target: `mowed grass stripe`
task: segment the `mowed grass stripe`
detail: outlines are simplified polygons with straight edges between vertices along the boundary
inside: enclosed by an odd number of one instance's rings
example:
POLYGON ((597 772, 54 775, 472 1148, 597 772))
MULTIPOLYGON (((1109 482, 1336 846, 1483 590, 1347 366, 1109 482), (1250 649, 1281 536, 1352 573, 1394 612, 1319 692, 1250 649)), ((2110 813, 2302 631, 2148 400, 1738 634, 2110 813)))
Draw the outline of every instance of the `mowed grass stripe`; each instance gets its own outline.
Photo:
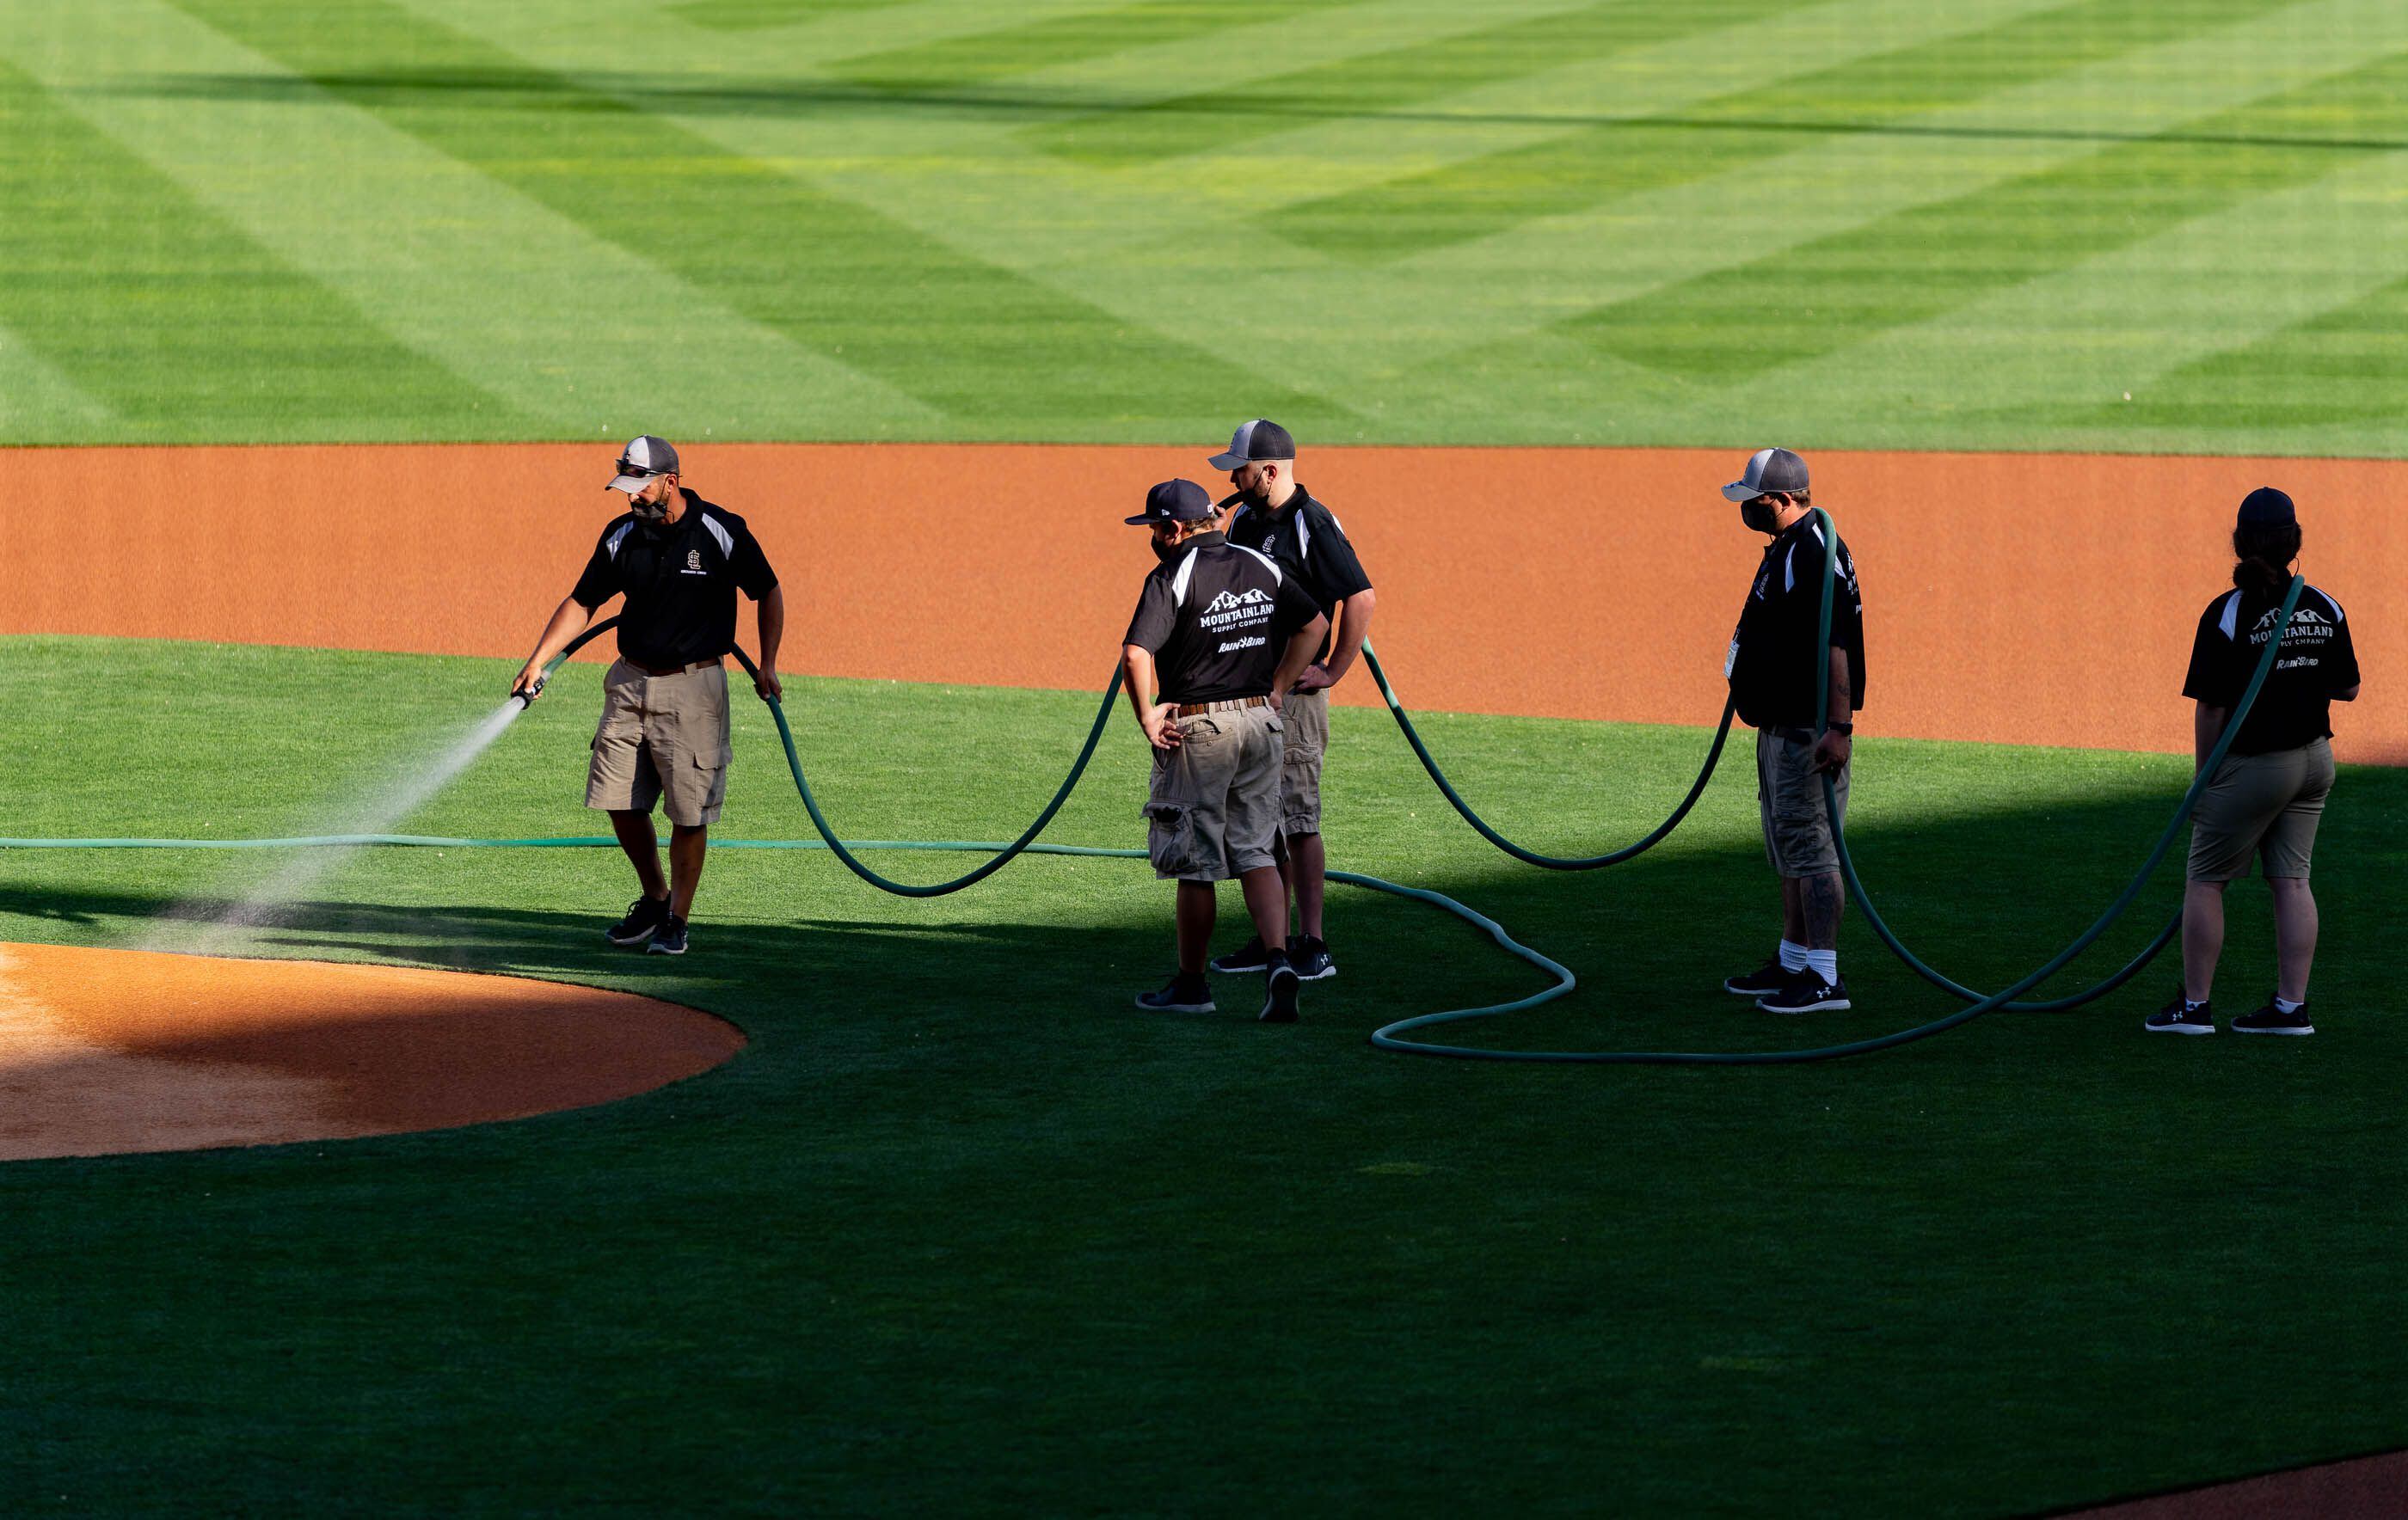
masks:
POLYGON ((939 408, 1035 430, 1065 413, 1112 420, 1226 408, 1235 394, 1319 419, 1341 415, 1339 407, 1274 384, 937 241, 880 212, 816 189, 776 164, 738 154, 610 95, 539 68, 468 35, 377 0, 351 0, 338 26, 269 0, 178 0, 184 8, 311 81, 704 290, 734 309, 939 408), (372 71, 355 67, 361 57, 385 61, 372 71), (804 249, 791 264, 770 250, 804 249), (1153 382, 1141 393, 1127 383, 1140 375, 1153 382))
POLYGON ((12 442, 42 442, 106 427, 115 416, 110 408, 78 387, 29 344, 0 326, 0 437, 12 442))
POLYGON ((2408 388, 2401 360, 2401 334, 2408 332, 2408 277, 2274 333, 2191 362, 2147 381, 2131 405, 2099 404, 2084 420, 2099 424, 2226 432, 2275 427, 2329 432, 2345 423, 2377 422, 2396 428, 2408 408, 2408 388))
POLYGON ((2062 165, 1884 216, 1843 232, 1599 309, 1563 324, 1566 333, 1636 364, 1701 378, 1733 377, 1818 358, 1891 328, 1925 321, 1999 289, 2083 262, 2239 201, 2290 188, 2344 168, 2366 149, 2269 146, 2233 148, 2233 141, 2268 136, 2305 107, 2356 101, 2352 120, 2408 127, 2401 107, 2408 92, 2408 54, 2393 54, 2355 71, 2188 121, 2155 139, 2109 147, 2062 165), (1903 250, 1912 250, 1911 277, 1883 278, 1903 250))
MULTIPOLYGON (((575 437, 648 430, 677 435, 775 435, 802 415, 835 435, 876 435, 934 414, 926 407, 710 300, 688 284, 322 90, 160 0, 95 0, 73 12, 49 10, 18 16, 0 34, 18 57, 42 68, 53 92, 277 255, 352 302, 379 327, 513 405, 540 435, 575 437), (677 337, 629 363, 627 331, 630 311, 677 337)), ((363 373, 354 383, 373 391, 378 376, 363 373)))
POLYGON ((301 428, 366 438, 441 435, 477 414, 511 424, 502 403, 390 336, 349 303, 274 255, 66 107, 22 68, 0 62, 0 322, 79 391, 114 413, 116 434, 128 442, 204 433, 239 440, 301 428))
POLYGON ((1284 208, 1276 217, 1281 235, 1340 257, 1362 261, 1392 260, 1503 233, 1523 222, 1578 211, 1628 194, 1713 176, 1797 149, 1802 131, 1897 123, 2293 4, 2293 0, 2188 0, 2178 7, 2158 0, 2085 0, 1842 63, 1816 72, 1764 79, 1682 108, 1676 120, 1605 122, 1549 141, 1483 156, 1348 194, 1284 208))
POLYGON ((1721 26, 1744 24, 1765 14, 1802 5, 1807 0, 1700 0, 1666 7, 1639 0, 1609 0, 1442 36, 1362 56, 1250 79, 1246 83, 1028 128, 1024 136, 1045 150, 1089 163, 1118 165, 1229 149, 1294 127, 1299 120, 1356 112, 1377 114, 1563 66, 1570 59, 1594 60, 1721 26))
MULTIPOLYGON (((1565 309, 1566 318, 1850 230, 1876 218, 2060 165, 2095 150, 2090 134, 2150 135, 2287 88, 2304 87, 2363 64, 2372 41, 2401 31, 2398 10, 2384 0, 2328 0, 2113 60, 1918 120, 1914 134, 1839 134, 1731 177, 1685 183, 1398 265, 1390 274, 1456 282, 1484 278, 1590 297, 1565 309)), ((1486 337, 1455 350, 1437 347, 1391 385, 1392 405, 1418 414, 1434 405, 1467 405, 1458 374, 1520 375, 1531 416, 1503 413, 1514 429, 1547 425, 1596 443, 1680 443, 1697 438, 1698 419, 1727 416, 1721 388, 1626 363, 1603 391, 1594 366, 1608 356, 1587 343, 1531 344, 1531 334, 1495 322, 1486 337)), ((1863 412, 1847 392, 1799 393, 1791 389, 1772 397, 1758 424, 1781 420, 1794 438, 1891 447, 1935 434, 1863 412)), ((1910 378, 1918 397, 1946 397, 1956 377, 1953 364, 1910 378)), ((1875 278, 1913 279, 1917 249, 1899 247, 1875 278)), ((2016 362, 2029 369, 2050 362, 2044 348, 2027 348, 2016 362)), ((2032 447, 2031 441, 1986 435, 2001 447, 2032 447)))
POLYGON ((745 33, 781 28, 818 20, 830 12, 880 10, 911 3, 911 0, 678 0, 663 8, 669 15, 695 26, 716 31, 745 33))
MULTIPOLYGON (((2408 150, 2348 154, 2336 171, 2226 206, 2198 218, 2148 228, 2146 236, 1934 316, 1732 387, 1724 393, 1740 415, 1799 391, 1848 396, 1874 415, 1918 415, 1942 427, 2068 433, 2098 448, 2180 451, 2194 434, 2159 406, 2187 394, 2187 372, 2208 374, 2227 413, 2214 431, 2222 447, 2242 451, 2291 452, 2272 415, 2255 420, 2262 387, 2280 402, 2315 387, 2316 357, 2352 342, 2317 325, 2397 280, 2401 268, 2372 256, 2408 196, 2408 150), (2278 335, 2288 330, 2315 333, 2305 353, 2286 353, 2278 335), (1928 376, 1955 372, 1945 395, 1928 392, 1928 376)), ((2352 376, 2344 409, 2368 406, 2394 418, 2408 408, 2398 366, 2366 368, 2352 376)))
POLYGON ((1230 29, 1281 21, 1300 12, 1349 4, 1354 0, 1140 0, 1134 3, 1039 20, 853 57, 830 65, 834 76, 876 89, 902 91, 968 85, 1081 60, 1117 54, 1146 47, 1200 41, 1230 29))

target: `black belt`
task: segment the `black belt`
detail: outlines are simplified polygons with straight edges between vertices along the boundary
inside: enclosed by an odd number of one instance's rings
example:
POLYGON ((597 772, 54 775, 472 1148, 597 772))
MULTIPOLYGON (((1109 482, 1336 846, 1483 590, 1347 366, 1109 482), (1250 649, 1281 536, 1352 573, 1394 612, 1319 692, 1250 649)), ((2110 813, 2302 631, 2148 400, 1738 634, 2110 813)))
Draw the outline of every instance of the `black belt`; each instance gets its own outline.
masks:
POLYGON ((1770 726, 1759 731, 1776 738, 1788 742, 1810 745, 1815 743, 1815 734, 1812 729, 1799 727, 1770 726))
POLYGON ((1181 718, 1200 716, 1214 712, 1273 706, 1277 704, 1272 697, 1266 695, 1215 702, 1183 704, 1174 707, 1174 717, 1181 718))

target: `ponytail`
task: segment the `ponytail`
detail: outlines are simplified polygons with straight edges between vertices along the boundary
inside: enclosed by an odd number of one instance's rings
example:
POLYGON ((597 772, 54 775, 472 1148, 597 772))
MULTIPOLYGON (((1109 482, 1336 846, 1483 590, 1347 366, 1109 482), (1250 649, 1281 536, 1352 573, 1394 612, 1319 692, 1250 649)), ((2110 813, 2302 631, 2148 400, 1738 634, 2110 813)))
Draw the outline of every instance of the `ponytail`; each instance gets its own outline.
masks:
POLYGON ((2232 533, 2232 547, 2237 558, 2232 573, 2232 583, 2244 591, 2279 598, 2291 580, 2290 563, 2298 557, 2301 545, 2301 531, 2296 522, 2239 525, 2232 533))

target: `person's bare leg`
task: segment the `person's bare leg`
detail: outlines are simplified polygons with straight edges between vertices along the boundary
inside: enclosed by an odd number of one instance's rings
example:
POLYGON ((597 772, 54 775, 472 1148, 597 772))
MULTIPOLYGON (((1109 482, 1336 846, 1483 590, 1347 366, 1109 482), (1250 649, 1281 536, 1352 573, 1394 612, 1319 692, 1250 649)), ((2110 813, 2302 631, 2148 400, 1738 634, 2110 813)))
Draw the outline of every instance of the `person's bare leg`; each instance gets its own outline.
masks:
POLYGON ((2225 882, 2193 881, 2186 883, 2182 925, 2184 997, 2193 1002, 2208 1001, 2225 935, 2225 882))
POLYGON ((1286 888, 1278 866, 1265 866, 1241 873, 1240 883, 1247 908, 1264 945, 1269 950, 1283 951, 1285 947, 1287 915, 1286 888))
POLYGON ((2319 930, 2319 915, 2307 877, 2269 879, 2273 901, 2278 960, 2278 996, 2286 1001, 2303 1003, 2307 999, 2310 975, 2319 930))
POLYGON ((1846 896, 1840 873, 1831 872, 1798 880, 1797 884, 1805 939, 1799 941, 1813 950, 1835 950, 1846 896))
POLYGON ((1317 939, 1323 937, 1326 886, 1326 852, 1323 838, 1318 832, 1287 836, 1287 865, 1283 874, 1296 899, 1299 934, 1317 939))
POLYGON ((688 918, 703 870, 708 845, 708 826, 673 826, 669 851, 672 871, 671 915, 681 920, 688 918))
POLYGON ((1204 973, 1216 910, 1215 886, 1211 883, 1182 880, 1177 883, 1175 916, 1180 971, 1184 974, 1200 975, 1204 973))
POLYGON ((1784 925, 1783 938, 1790 944, 1804 946, 1809 945, 1802 878, 1781 877, 1784 925))
POLYGON ((669 883, 664 874, 659 857, 657 837, 651 816, 648 812, 614 811, 609 813, 615 833, 622 847, 635 868, 643 895, 657 902, 671 896, 669 883))

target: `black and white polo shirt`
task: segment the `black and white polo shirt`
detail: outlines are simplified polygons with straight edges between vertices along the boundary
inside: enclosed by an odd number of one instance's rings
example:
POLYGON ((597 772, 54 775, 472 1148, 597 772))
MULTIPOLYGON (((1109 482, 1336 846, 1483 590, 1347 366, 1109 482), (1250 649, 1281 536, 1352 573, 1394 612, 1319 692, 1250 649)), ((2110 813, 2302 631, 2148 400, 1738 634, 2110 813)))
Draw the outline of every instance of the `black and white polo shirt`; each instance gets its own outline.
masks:
POLYGON ((1277 667, 1291 637, 1321 613, 1310 593, 1267 555, 1229 543, 1222 533, 1204 533, 1182 543, 1147 577, 1124 641, 1154 655, 1162 701, 1185 704, 1269 695, 1277 667))
POLYGON ((744 519, 680 487, 686 506, 676 523, 648 524, 630 512, 607 524, 571 595, 589 611, 623 591, 626 600, 616 632, 620 654, 633 662, 657 669, 719 658, 734 646, 737 590, 756 602, 780 583, 744 519))
MULTIPOLYGON (((1337 518, 1298 482, 1289 501, 1275 510, 1249 504, 1241 493, 1230 495, 1218 504, 1224 510, 1237 504, 1228 531, 1229 542, 1270 556, 1312 595, 1321 614, 1331 614, 1339 602, 1372 587, 1337 518)), ((1314 659, 1325 659, 1330 646, 1326 636, 1314 659)))
MULTIPOLYGON (((1828 687, 1828 665, 1818 638, 1822 590, 1828 549, 1818 518, 1810 514, 1776 536, 1767 548, 1742 609, 1727 661, 1726 674, 1736 698, 1740 719, 1756 728, 1811 728, 1815 720, 1819 686, 1828 687)), ((1852 555, 1841 545, 1830 638, 1847 653, 1850 675, 1849 713, 1865 705, 1866 675, 1861 593, 1852 555)), ((1848 712, 1832 712, 1832 720, 1847 720, 1848 712)))
MULTIPOLYGON (((2350 630, 2340 604, 2312 585, 2303 586, 2273 667, 2229 749, 2233 755, 2256 755, 2300 747, 2330 734, 2329 705, 2333 694, 2359 684, 2360 676, 2350 630)), ((2213 707, 2235 706, 2274 630, 2281 596, 2236 589, 2211 600, 2199 619, 2183 694, 2213 707)))

